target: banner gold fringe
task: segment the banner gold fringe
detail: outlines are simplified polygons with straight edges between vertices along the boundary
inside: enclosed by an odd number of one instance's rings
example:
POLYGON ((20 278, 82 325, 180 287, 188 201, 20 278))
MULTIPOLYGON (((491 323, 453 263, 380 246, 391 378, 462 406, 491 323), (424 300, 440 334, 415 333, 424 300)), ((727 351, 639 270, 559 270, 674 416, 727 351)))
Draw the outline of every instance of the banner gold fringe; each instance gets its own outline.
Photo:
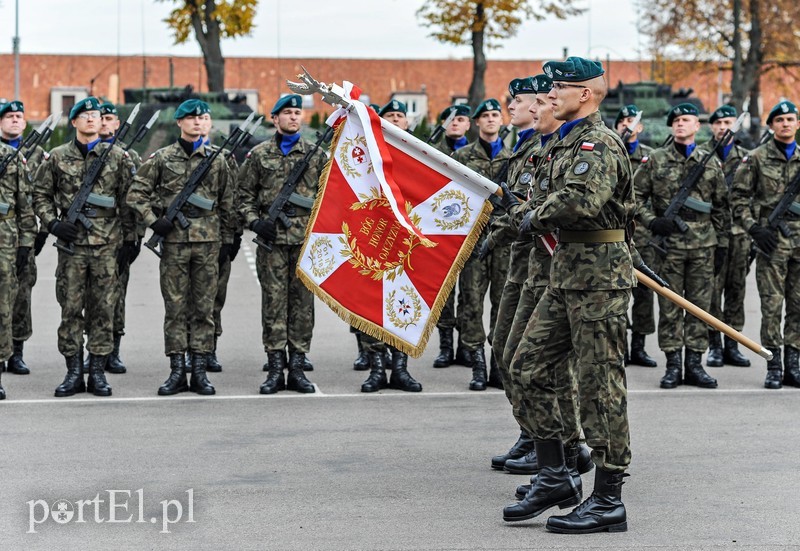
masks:
MULTIPOLYGON (((346 323, 360 331, 373 337, 415 358, 419 357, 423 354, 431 334, 436 325, 449 296, 457 282, 458 276, 471 254, 489 220, 493 208, 487 199, 472 229, 465 239, 438 293, 420 338, 419 344, 414 345, 370 321, 349 310, 319 286, 297 266, 296 275, 311 292, 331 309, 346 323)), ((305 256, 312 231, 323 199, 334 157, 331 155, 320 177, 316 197, 305 233, 305 239, 300 255, 301 259, 305 256)), ((330 151, 335 151, 344 127, 343 122, 335 131, 331 144, 330 151)))

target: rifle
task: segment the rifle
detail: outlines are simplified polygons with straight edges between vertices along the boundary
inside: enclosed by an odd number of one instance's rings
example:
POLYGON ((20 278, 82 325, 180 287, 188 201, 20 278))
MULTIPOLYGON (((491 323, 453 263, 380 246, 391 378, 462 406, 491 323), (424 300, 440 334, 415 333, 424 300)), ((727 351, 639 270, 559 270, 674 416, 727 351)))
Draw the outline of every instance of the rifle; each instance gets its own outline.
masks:
POLYGON ((42 133, 50 122, 52 115, 32 131, 31 131, 25 141, 21 144, 19 148, 15 148, 12 152, 6 155, 0 162, 0 179, 4 174, 8 167, 15 159, 20 152, 25 147, 30 147, 31 143, 34 146, 39 143, 42 133))
POLYGON ((672 144, 674 140, 674 135, 670 134, 665 140, 660 147, 663 148, 668 146, 672 144))
POLYGON ((248 130, 248 132, 239 134, 239 136, 231 146, 227 157, 230 158, 234 157, 235 150, 243 145, 249 138, 258 127, 262 124, 264 117, 260 116, 255 122, 248 130))
POLYGON ((440 139, 442 134, 446 131, 447 127, 452 123, 456 116, 457 111, 454 107, 450 111, 450 113, 443 123, 438 124, 432 133, 426 141, 427 144, 431 144, 436 142, 440 139))
POLYGON ((505 139, 511 131, 513 126, 509 124, 509 125, 502 127, 500 131, 499 132, 499 139, 503 140, 504 141, 505 139))
MULTIPOLYGON (((727 144, 740 128, 746 114, 742 113, 737 120, 733 127, 726 130, 724 134, 718 139, 714 139, 708 151, 683 179, 678 192, 673 198, 662 216, 671 220, 681 233, 686 233, 690 227, 680 218, 679 212, 690 198, 690 193, 703 175, 706 165, 715 154, 718 148, 727 144)), ((664 243, 666 237, 659 235, 647 242, 661 257, 665 257, 667 253, 664 243)))
MULTIPOLYGON (((196 204, 200 201, 204 202, 201 207, 198 203, 199 208, 210 210, 213 206, 213 202, 206 199, 194 197, 194 193, 210 170, 215 160, 225 147, 237 140, 242 133, 248 132, 247 127, 255 116, 255 112, 251 112, 247 119, 230 134, 220 148, 213 148, 212 153, 204 158, 192 172, 182 190, 172 201, 164 214, 164 218, 173 224, 176 219, 182 229, 187 229, 191 224, 181 211, 186 203, 196 204)), ((161 258, 162 253, 159 249, 164 240, 163 236, 153 233, 145 245, 161 258)))
POLYGON ((627 143, 628 139, 634 134, 636 126, 640 123, 643 113, 642 111, 639 111, 630 125, 625 125, 623 131, 620 135, 620 138, 623 143, 627 143))
MULTIPOLYGON (((104 208, 114 208, 113 199, 109 200, 100 196, 96 196, 92 193, 92 189, 104 166, 110 153, 117 141, 122 140, 138 113, 141 104, 137 104, 128 118, 103 151, 92 163, 84 176, 83 181, 68 210, 65 220, 73 224, 80 223, 87 231, 91 231, 93 224, 83 212, 87 205, 104 208)), ((70 255, 74 255, 74 243, 64 245, 57 240, 53 245, 58 249, 70 255)))
MULTIPOLYGON (((32 156, 37 146, 46 144, 52 134, 54 129, 58 124, 62 117, 62 113, 60 111, 55 117, 51 114, 45 121, 49 124, 44 128, 37 140, 33 143, 29 144, 26 149, 22 153, 27 160, 32 156)), ((22 147, 26 147, 24 143, 22 147)))
MULTIPOLYGON (((327 143, 332 138, 334 130, 333 127, 328 127, 324 133, 319 137, 313 146, 306 153, 303 158, 293 166, 291 171, 285 182, 275 198, 270 205, 267 218, 274 223, 279 222, 287 229, 294 224, 288 217, 283 209, 290 200, 303 175, 308 167, 312 157, 323 143, 327 143)), ((257 235, 252 241, 267 252, 271 252, 273 243, 272 241, 266 241, 257 235)))
POLYGON ((161 110, 157 110, 151 117, 148 122, 142 125, 138 128, 136 133, 131 140, 125 147, 124 150, 127 152, 132 148, 135 143, 141 141, 157 120, 161 110))

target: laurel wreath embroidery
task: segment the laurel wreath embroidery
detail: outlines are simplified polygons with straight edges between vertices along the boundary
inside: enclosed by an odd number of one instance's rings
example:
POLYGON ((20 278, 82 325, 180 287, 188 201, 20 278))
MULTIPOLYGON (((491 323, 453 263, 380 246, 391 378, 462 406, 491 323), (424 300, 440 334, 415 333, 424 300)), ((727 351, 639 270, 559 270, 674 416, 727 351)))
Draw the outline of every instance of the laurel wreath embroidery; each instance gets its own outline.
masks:
POLYGON ((352 265, 358 270, 361 275, 367 276, 376 281, 382 280, 385 276, 387 280, 393 281, 407 269, 413 269, 410 263, 412 250, 421 244, 415 236, 409 235, 400 242, 408 248, 398 253, 398 260, 392 262, 375 259, 364 254, 358 246, 356 238, 353 237, 348 224, 343 221, 342 228, 343 237, 339 236, 339 241, 344 247, 341 253, 348 261, 352 265))
MULTIPOLYGON (((349 154, 353 147, 360 146, 366 150, 367 146, 365 137, 359 135, 353 138, 348 138, 344 140, 344 146, 339 149, 339 160, 342 168, 347 176, 353 178, 361 177, 362 175, 357 169, 350 165, 349 154)), ((370 161, 367 168, 366 175, 372 173, 373 169, 373 164, 371 160, 370 161)))
MULTIPOLYGON (((417 323, 421 319, 422 307, 419 296, 411 286, 402 286, 400 289, 410 298, 413 310, 413 314, 410 320, 406 321, 400 318, 394 306, 394 299, 396 295, 396 291, 392 290, 385 299, 385 310, 388 317, 393 325, 401 329, 405 329, 417 323)), ((402 303, 401 306, 409 306, 402 303)))
POLYGON ((361 200, 352 204, 349 209, 355 211, 367 208, 370 210, 380 207, 389 207, 390 205, 387 199, 383 196, 378 188, 370 187, 370 191, 369 194, 359 193, 358 196, 361 200))
POLYGON ((438 218, 434 218, 434 222, 436 226, 445 231, 449 231, 459 229, 465 226, 469 223, 473 209, 469 205, 469 199, 463 191, 453 190, 445 190, 435 198, 431 209, 434 213, 442 207, 444 202, 450 200, 458 200, 462 208, 462 215, 457 219, 450 221, 443 220, 438 218))
POLYGON ((311 262, 311 271, 315 277, 322 277, 328 274, 335 264, 335 259, 332 254, 326 257, 321 257, 320 265, 318 267, 315 259, 321 248, 333 249, 333 245, 331 241, 328 237, 320 237, 312 244, 309 251, 309 255, 311 262))

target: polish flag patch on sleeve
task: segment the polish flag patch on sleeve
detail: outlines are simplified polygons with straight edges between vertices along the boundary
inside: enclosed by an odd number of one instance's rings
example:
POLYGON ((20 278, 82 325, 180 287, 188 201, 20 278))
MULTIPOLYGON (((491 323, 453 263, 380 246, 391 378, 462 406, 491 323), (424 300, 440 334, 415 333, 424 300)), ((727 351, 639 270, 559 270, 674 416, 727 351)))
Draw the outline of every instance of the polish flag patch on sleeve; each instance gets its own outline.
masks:
POLYGON ((583 142, 580 147, 581 150, 588 151, 593 151, 595 148, 595 144, 590 142, 583 142))

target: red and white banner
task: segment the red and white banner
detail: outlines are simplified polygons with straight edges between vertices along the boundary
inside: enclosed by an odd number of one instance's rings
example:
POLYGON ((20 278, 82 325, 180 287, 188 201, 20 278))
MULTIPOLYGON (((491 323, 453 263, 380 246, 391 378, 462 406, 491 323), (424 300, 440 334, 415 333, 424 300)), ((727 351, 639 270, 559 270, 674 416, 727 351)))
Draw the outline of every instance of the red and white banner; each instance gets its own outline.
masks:
POLYGON ((353 100, 351 110, 340 110, 329 162, 320 182, 320 188, 306 232, 307 236, 297 268, 298 275, 310 289, 347 323, 415 357, 421 355, 463 265, 470 254, 491 211, 487 198, 493 191, 494 184, 410 135, 383 121, 361 102, 353 100))

